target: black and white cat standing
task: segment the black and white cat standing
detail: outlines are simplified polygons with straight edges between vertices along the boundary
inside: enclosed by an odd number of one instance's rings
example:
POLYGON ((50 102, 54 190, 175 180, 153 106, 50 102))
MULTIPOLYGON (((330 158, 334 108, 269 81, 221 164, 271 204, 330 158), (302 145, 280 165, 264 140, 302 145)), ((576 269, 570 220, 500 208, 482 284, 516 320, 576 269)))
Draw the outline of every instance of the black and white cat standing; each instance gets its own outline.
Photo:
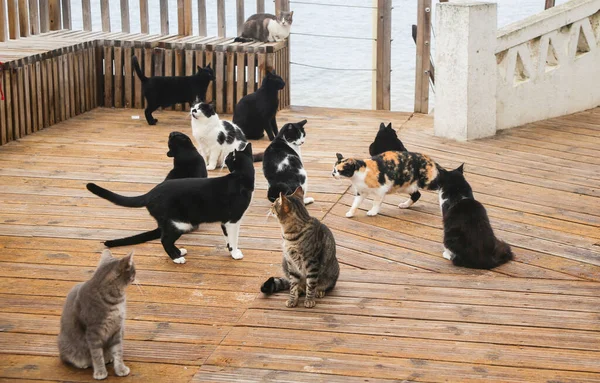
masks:
POLYGON ((307 192, 307 174, 303 166, 301 155, 301 145, 305 143, 306 135, 304 127, 308 120, 303 120, 297 123, 289 123, 284 125, 276 137, 265 150, 263 160, 263 173, 268 182, 268 197, 269 201, 274 202, 279 196, 281 192, 285 195, 290 195, 299 187, 303 188, 304 203, 307 204, 314 202, 314 198, 305 197, 307 192))
POLYGON ((243 254, 238 248, 238 240, 241 221, 250 203, 254 189, 255 175, 251 144, 248 143, 242 151, 235 150, 227 156, 225 162, 231 173, 221 177, 207 178, 191 178, 167 180, 158 185, 144 195, 131 197, 122 196, 91 183, 87 183, 87 189, 94 194, 119 206, 132 207, 146 207, 149 213, 156 221, 161 233, 161 242, 166 252, 175 263, 184 263, 187 250, 176 248, 175 243, 182 234, 195 230, 202 223, 220 222, 231 256, 235 259, 243 259, 243 254))
POLYGON ((266 74, 259 89, 255 92, 244 96, 236 105, 234 109, 233 119, 233 123, 240 127, 247 139, 259 139, 263 137, 265 130, 271 142, 278 133, 276 119, 276 115, 279 103, 278 96, 278 92, 285 87, 285 81, 273 71, 267 70, 266 74))
POLYGON ((200 147, 200 151, 208 163, 207 170, 213 170, 222 165, 227 155, 236 149, 240 150, 245 147, 247 142, 244 134, 240 128, 228 121, 221 120, 215 111, 213 104, 209 104, 202 102, 197 102, 191 109, 190 113, 192 117, 191 127, 193 135, 200 147))

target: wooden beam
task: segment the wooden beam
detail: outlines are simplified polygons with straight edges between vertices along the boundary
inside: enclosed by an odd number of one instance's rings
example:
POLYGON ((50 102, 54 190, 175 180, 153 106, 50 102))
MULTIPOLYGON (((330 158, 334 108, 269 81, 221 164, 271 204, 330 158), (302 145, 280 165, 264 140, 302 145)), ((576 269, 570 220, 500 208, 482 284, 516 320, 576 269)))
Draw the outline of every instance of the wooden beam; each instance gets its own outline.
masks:
POLYGON ((226 23, 225 4, 225 0, 217 0, 217 35, 220 37, 225 37, 226 35, 226 23))
POLYGON ((238 35, 241 35, 244 22, 245 22, 244 5, 244 0, 236 0, 236 13, 237 27, 237 31, 238 35))
POLYGON ((377 30, 376 43, 377 47, 376 83, 376 87, 375 106, 377 110, 391 110, 390 94, 391 80, 391 20, 392 0, 378 0, 377 5, 377 30))
MULTIPOLYGON (((7 22, 6 22, 8 14, 7 11, 7 7, 6 0, 0 0, 0 20, 2 21, 0 24, 0 42, 3 42, 8 40, 9 38, 9 34, 7 22)), ((1 77, 2 73, 0 73, 1 77)))
POLYGON ((130 21, 129 4, 129 0, 122 0, 120 1, 121 9, 121 28, 122 32, 130 33, 130 21))
POLYGON ((160 0, 160 16, 161 34, 166 35, 164 34, 169 34, 169 17, 168 4, 168 0, 160 0))
POLYGON ((48 0, 49 8, 48 6, 49 14, 49 22, 50 30, 59 30, 62 28, 61 19, 61 15, 60 0, 48 0))
POLYGON ((198 0, 198 34, 201 36, 207 36, 207 26, 206 5, 206 0, 198 0))
POLYGON ((8 0, 7 8, 8 14, 8 24, 9 34, 11 39, 15 39, 19 38, 19 30, 18 9, 18 5, 17 0, 8 0))
POLYGON ((29 6, 27 0, 18 0, 19 25, 20 37, 27 37, 30 35, 29 18, 29 9, 28 11, 29 6))
POLYGON ((551 8, 555 6, 555 0, 545 0, 545 9, 547 9, 551 8))
POLYGON ((432 0, 418 0, 417 19, 417 37, 416 41, 417 47, 415 78, 415 95, 414 112, 427 114, 429 110, 429 83, 430 69, 429 65, 430 61, 430 46, 431 24, 431 12, 432 0))
POLYGON ((91 12, 91 7, 90 0, 82 0, 82 8, 83 30, 86 31, 91 31, 92 29, 91 12))
POLYGON ((257 7, 256 13, 264 13, 265 11, 265 0, 257 0, 257 7))
POLYGON ((149 32, 149 26, 148 5, 148 0, 140 0, 139 3, 140 15, 140 19, 141 33, 148 34, 149 32))
POLYGON ((192 35, 192 22, 191 18, 192 12, 192 7, 191 0, 178 0, 178 35, 192 35))
POLYGON ((103 32, 111 32, 110 11, 110 7, 109 0, 101 0, 100 5, 101 9, 102 29, 103 32))
POLYGON ((50 29, 49 5, 48 1, 43 1, 39 2, 39 13, 40 29, 40 33, 45 33, 49 31, 50 29))
POLYGON ((72 30, 72 25, 71 4, 71 0, 61 0, 62 6, 63 30, 64 29, 72 30))
MULTIPOLYGON (((435 72, 433 63, 431 59, 430 60, 430 66, 429 75, 431 82, 431 83, 435 85, 435 72)), ((416 45, 417 39, 417 25, 412 25, 412 37, 416 45)), ((442 2, 447 2, 447 0, 446 0, 442 2)))

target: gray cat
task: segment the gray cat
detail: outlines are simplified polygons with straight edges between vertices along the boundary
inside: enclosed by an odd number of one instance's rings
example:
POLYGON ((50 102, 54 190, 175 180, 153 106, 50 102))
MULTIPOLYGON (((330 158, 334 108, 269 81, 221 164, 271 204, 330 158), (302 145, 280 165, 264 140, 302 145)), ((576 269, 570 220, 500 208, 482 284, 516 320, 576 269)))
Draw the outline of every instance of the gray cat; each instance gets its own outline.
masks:
POLYGON ((283 270, 287 278, 270 278, 261 286, 261 291, 267 295, 290 288, 290 297, 286 303, 286 307, 296 307, 300 293, 306 292, 304 307, 311 308, 315 306, 315 297, 320 298, 324 297, 326 292, 334 288, 339 276, 339 266, 336 256, 336 246, 334 237, 330 230, 316 218, 310 216, 305 206, 303 189, 299 186, 291 196, 280 195, 271 208, 271 212, 276 215, 281 225, 284 242, 283 247, 283 270))
POLYGON ((281 41, 285 39, 289 36, 292 23, 293 23, 293 12, 287 12, 281 11, 278 19, 275 15, 264 13, 260 13, 250 16, 245 22, 243 26, 242 34, 233 41, 238 42, 249 42, 253 41, 268 42, 272 42, 281 41))
POLYGON ((114 361, 115 375, 120 376, 127 376, 131 371, 123 362, 123 342, 124 324, 126 303, 125 288, 135 280, 135 266, 133 262, 133 252, 121 259, 114 258, 107 248, 102 254, 99 264, 91 279, 72 288, 67 297, 61 318, 61 326, 58 338, 58 346, 61 360, 78 368, 86 368, 93 366, 93 379, 104 379, 108 376, 105 364, 114 361))

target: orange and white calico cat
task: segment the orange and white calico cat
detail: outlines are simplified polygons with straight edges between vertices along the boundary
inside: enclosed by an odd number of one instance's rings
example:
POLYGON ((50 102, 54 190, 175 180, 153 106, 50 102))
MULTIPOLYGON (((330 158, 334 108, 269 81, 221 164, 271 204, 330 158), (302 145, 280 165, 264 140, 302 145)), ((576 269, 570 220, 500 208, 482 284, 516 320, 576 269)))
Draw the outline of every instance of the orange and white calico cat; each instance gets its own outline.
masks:
POLYGON ((337 159, 332 175, 336 178, 349 178, 355 188, 356 195, 350 210, 346 213, 346 217, 353 217, 356 210, 366 197, 373 197, 373 206, 367 213, 368 217, 377 215, 386 194, 393 192, 405 192, 410 194, 410 198, 397 206, 401 208, 408 208, 418 200, 421 195, 418 189, 437 190, 438 165, 429 157, 420 153, 389 151, 364 160, 352 158, 344 158, 340 153, 336 153, 337 159))

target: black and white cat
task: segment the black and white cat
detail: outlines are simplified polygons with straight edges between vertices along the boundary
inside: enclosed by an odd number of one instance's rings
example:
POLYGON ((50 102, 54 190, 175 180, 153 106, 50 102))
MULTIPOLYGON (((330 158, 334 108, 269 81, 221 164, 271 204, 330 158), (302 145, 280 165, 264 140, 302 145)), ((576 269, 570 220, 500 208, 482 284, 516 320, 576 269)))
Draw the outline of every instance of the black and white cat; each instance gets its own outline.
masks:
POLYGON ((212 104, 200 102, 193 106, 190 112, 192 119, 191 123, 193 135, 198 143, 202 154, 208 163, 207 170, 214 170, 218 166, 222 166, 224 160, 229 153, 236 149, 240 150, 245 147, 247 142, 244 134, 238 126, 228 121, 220 120, 212 104))
POLYGON ((197 73, 191 76, 156 76, 149 78, 145 76, 140 67, 136 56, 133 56, 133 65, 136 73, 142 83, 142 91, 146 100, 145 117, 149 125, 154 125, 159 121, 152 116, 152 113, 160 107, 166 107, 171 106, 177 103, 193 103, 195 99, 205 100, 207 90, 209 85, 215 78, 214 72, 209 64, 203 68, 197 66, 197 73))
MULTIPOLYGON (((207 172, 206 165, 203 158, 197 150, 188 136, 180 132, 175 131, 170 133, 168 143, 169 150, 166 155, 173 158, 173 168, 168 174, 165 180, 187 178, 207 178, 207 172)), ((142 243, 161 238, 161 228, 156 228, 154 230, 119 239, 104 241, 105 246, 112 247, 125 246, 142 243)))
POLYGON ((226 157, 225 162, 231 173, 221 177, 207 178, 191 178, 167 180, 158 185, 144 195, 131 197, 119 195, 92 183, 86 185, 90 192, 119 206, 132 207, 146 207, 151 216, 155 219, 161 232, 161 242, 166 252, 175 263, 184 263, 187 250, 176 248, 175 243, 182 234, 195 230, 202 223, 220 222, 227 241, 227 247, 233 259, 240 259, 244 257, 238 246, 240 223, 251 201, 254 189, 255 175, 251 144, 248 143, 242 151, 235 150, 226 157))
POLYGON ((265 150, 263 160, 263 172, 268 184, 268 197, 269 201, 273 202, 279 197, 280 193, 287 195, 291 195, 298 187, 302 187, 304 203, 307 204, 314 202, 314 198, 310 198, 305 197, 307 193, 307 174, 303 166, 301 155, 301 145, 305 142, 306 136, 304 127, 308 120, 303 120, 297 123, 288 123, 283 126, 276 137, 265 150))
POLYGON ((263 80, 260 88, 255 92, 244 96, 236 105, 234 109, 233 119, 233 123, 240 127, 244 133, 247 139, 259 139, 263 137, 265 130, 271 142, 278 133, 276 119, 276 115, 279 103, 278 98, 278 91, 285 87, 285 81, 273 71, 268 70, 263 80))
POLYGON ((485 208, 482 204, 475 200, 470 186, 463 175, 463 164, 456 169, 449 171, 438 166, 439 174, 435 182, 439 190, 439 199, 443 217, 444 235, 444 244, 445 250, 442 257, 452 261, 454 265, 471 268, 484 269, 491 269, 507 262, 513 258, 513 254, 509 245, 495 237, 485 208))
POLYGON ((373 142, 369 147, 369 155, 374 156, 389 151, 395 151, 406 152, 407 150, 404 146, 402 142, 398 137, 396 131, 392 128, 392 124, 390 122, 387 126, 383 123, 381 123, 377 134, 373 142))
POLYGON ((253 41, 268 42, 274 42, 281 41, 288 37, 290 33, 291 26, 293 22, 293 11, 289 12, 281 11, 278 18, 274 14, 262 13, 254 14, 247 19, 243 25, 241 36, 236 38, 233 42, 249 42, 253 41))

